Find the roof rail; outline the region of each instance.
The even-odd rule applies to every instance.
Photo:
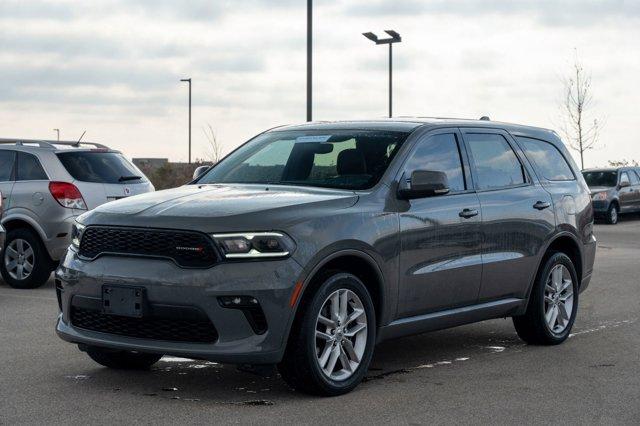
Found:
[[[55,145],[78,147],[85,145],[93,146],[99,149],[109,149],[108,147],[102,144],[91,142],[65,141],[41,140],[15,139],[0,138],[0,144],[14,144],[17,146],[23,146],[27,144],[34,144],[42,148],[57,149]]]

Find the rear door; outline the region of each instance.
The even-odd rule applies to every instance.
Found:
[[[461,140],[461,135],[456,128],[428,134],[418,141],[403,167],[402,176],[407,179],[414,170],[442,171],[447,174],[451,192],[445,195],[402,201],[399,215],[401,239],[399,317],[408,317],[476,303],[480,283],[482,266],[481,260],[480,205],[476,194],[472,187],[467,158]]]
[[[463,133],[472,166],[472,172],[482,212],[482,283],[478,301],[483,302],[511,297],[525,298],[530,284],[538,266],[538,255],[555,228],[555,217],[550,194],[535,180],[530,166],[510,135],[506,131],[489,129],[464,129]]]
[[[78,187],[89,209],[92,209],[107,202],[151,191],[153,188],[148,180],[141,171],[127,160],[123,155],[118,152],[100,150],[84,151],[69,151],[56,153],[64,167],[74,180],[74,184]]]
[[[11,202],[11,195],[14,184],[14,176],[16,155],[15,151],[2,149],[4,150],[0,150],[0,192],[2,195],[3,214],[6,214]]]

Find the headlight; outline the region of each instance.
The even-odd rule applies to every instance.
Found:
[[[291,254],[295,248],[295,244],[292,239],[283,233],[277,232],[263,232],[259,233],[244,233],[222,234],[214,234],[212,236],[220,248],[225,258],[230,259],[273,258],[285,257]]]
[[[83,233],[86,228],[86,226],[81,224],[77,222],[73,223],[72,232],[71,245],[74,249],[78,250],[79,248]]]
[[[602,201],[607,199],[607,193],[605,192],[600,192],[593,195],[593,200],[596,201]]]

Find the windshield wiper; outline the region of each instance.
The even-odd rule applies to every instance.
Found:
[[[122,176],[117,180],[120,182],[135,180],[141,179],[143,177],[139,176],[131,175],[133,176]]]

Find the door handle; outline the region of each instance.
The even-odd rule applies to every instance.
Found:
[[[459,211],[459,216],[467,219],[479,215],[478,210],[465,208],[460,213]]]
[[[550,207],[550,203],[541,201],[537,201],[532,207],[538,210],[543,210]]]

